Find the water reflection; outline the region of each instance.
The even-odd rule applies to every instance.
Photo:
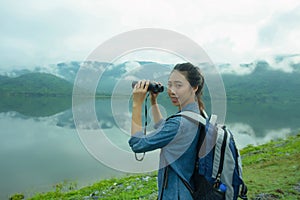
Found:
[[[290,135],[292,135],[293,132],[291,128],[284,128],[276,130],[267,129],[263,132],[262,136],[257,136],[255,133],[254,129],[249,124],[241,123],[233,123],[227,125],[230,130],[231,130],[234,137],[237,145],[239,149],[246,147],[248,145],[258,145],[263,144],[272,140],[281,139],[285,138]]]
[[[0,113],[0,125],[1,129],[0,152],[1,167],[0,174],[1,179],[0,184],[1,195],[6,195],[5,197],[0,195],[0,199],[7,199],[8,194],[16,192],[21,192],[30,193],[30,191],[39,191],[45,188],[50,189],[52,185],[67,179],[77,181],[81,184],[98,180],[106,177],[110,177],[119,173],[103,165],[92,158],[84,148],[76,133],[75,129],[63,128],[56,125],[57,116],[51,117],[39,118],[39,120],[32,118],[20,118],[18,113],[11,112],[7,114]]]
[[[96,113],[96,121],[90,124],[79,127],[75,127],[71,105],[71,103],[68,99],[60,98],[40,98],[19,97],[16,99],[10,97],[1,99],[0,108],[0,156],[1,164],[0,175],[1,179],[0,184],[0,199],[7,199],[9,194],[17,192],[24,192],[28,194],[38,191],[51,189],[51,186],[66,179],[77,180],[79,184],[91,183],[97,180],[112,176],[120,175],[121,173],[107,167],[93,158],[85,149],[77,134],[76,128],[81,128],[87,131],[86,137],[92,134],[98,136],[97,130],[102,129],[106,137],[110,140],[112,144],[125,151],[130,152],[131,159],[134,158],[128,146],[127,141],[129,137],[130,121],[130,102],[126,105],[121,105],[129,108],[127,113],[120,113],[113,115],[111,111],[111,102],[109,98],[91,99],[82,103],[91,103],[95,105]],[[281,138],[291,134],[295,134],[299,132],[299,112],[295,109],[289,109],[287,113],[283,113],[278,117],[273,117],[281,113],[283,108],[279,107],[267,108],[262,105],[257,105],[254,107],[250,104],[236,105],[230,104],[227,115],[228,120],[227,125],[233,132],[239,149],[249,144],[255,145],[264,143],[273,139]],[[162,99],[161,105],[164,110],[164,116],[169,115],[177,110],[168,106],[168,99]],[[110,155],[112,159],[118,159],[125,163],[126,158],[116,158],[117,154],[113,154],[109,148],[101,145],[101,152]],[[152,127],[151,117],[148,122]],[[153,159],[150,155],[145,158]]]
[[[1,99],[0,104],[0,113],[4,112],[15,111],[25,116],[32,117],[42,117],[51,116],[64,111],[70,108],[71,106],[71,97],[55,97],[47,96],[49,97],[42,96],[38,97],[30,96],[26,96],[21,95],[17,96],[0,96]]]

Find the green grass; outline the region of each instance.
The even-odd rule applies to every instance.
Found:
[[[113,200],[114,199],[156,199],[157,195],[156,196],[157,191],[156,174],[152,173],[153,174],[147,174],[132,176],[127,177],[118,179],[116,178],[105,180],[103,180],[90,186],[84,187],[78,190],[73,189],[74,184],[66,182],[59,184],[55,185],[55,190],[50,192],[37,194],[33,197],[29,199],[33,200],[37,200],[44,199],[44,200],[51,199],[66,199],[70,200],[81,199],[97,199],[97,198]]]
[[[272,141],[266,144],[258,146],[249,146],[241,150],[243,165],[243,174],[245,182],[248,187],[248,195],[249,199],[259,199],[258,196],[273,199],[284,199],[291,200],[300,199],[300,133],[296,136],[292,136],[284,140],[280,140]],[[72,200],[83,199],[97,199],[97,197],[103,199],[156,199],[157,195],[157,183],[156,173],[131,176],[121,178],[116,178],[100,181],[92,185],[77,189],[76,183],[66,182],[60,183],[56,185],[53,191],[44,193],[39,193],[29,199],[33,200],[41,199],[45,200],[60,199]],[[11,199],[23,199],[23,194],[15,194]]]
[[[281,199],[292,199],[290,200],[300,199],[299,185],[300,183],[300,135],[291,137],[286,140],[280,140],[271,142],[257,147],[251,146],[241,150],[242,157],[244,167],[243,174],[245,180],[249,188],[249,196],[253,198],[258,194],[264,193],[272,195]]]

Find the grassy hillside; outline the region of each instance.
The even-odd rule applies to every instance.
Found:
[[[249,199],[284,199],[291,200],[300,199],[300,134],[296,135],[283,140],[274,141],[260,146],[249,146],[241,150],[243,165],[244,180],[248,187],[248,195]],[[99,181],[98,183],[78,189],[75,183],[70,183],[66,182],[54,185],[54,191],[37,194],[29,199],[35,200],[42,199],[46,200],[55,199],[66,199],[70,200],[85,199],[146,199],[156,199],[157,195],[156,178],[156,173],[151,174],[145,174],[125,177],[118,179],[117,178]],[[22,199],[25,195],[17,194],[10,199]]]
[[[51,74],[41,73],[28,73],[30,74],[25,74],[15,78],[0,77],[0,94],[8,96],[18,95],[39,96],[54,96],[71,95],[73,87],[72,84],[65,80],[55,76]]]

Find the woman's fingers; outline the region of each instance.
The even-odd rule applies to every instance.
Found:
[[[146,97],[146,94],[148,90],[149,82],[150,81],[142,80],[141,81],[137,81],[139,82],[134,86],[133,95],[133,101],[138,103],[141,104],[142,104]]]
[[[138,81],[134,88],[147,91],[149,86],[150,81],[146,80],[141,80],[139,81]]]

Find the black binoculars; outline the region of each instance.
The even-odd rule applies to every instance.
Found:
[[[164,91],[164,86],[161,85],[153,82],[150,82],[148,87],[148,91],[150,91],[154,93],[159,93]],[[132,88],[134,88],[134,86],[139,82],[137,81],[133,81],[132,84]]]

